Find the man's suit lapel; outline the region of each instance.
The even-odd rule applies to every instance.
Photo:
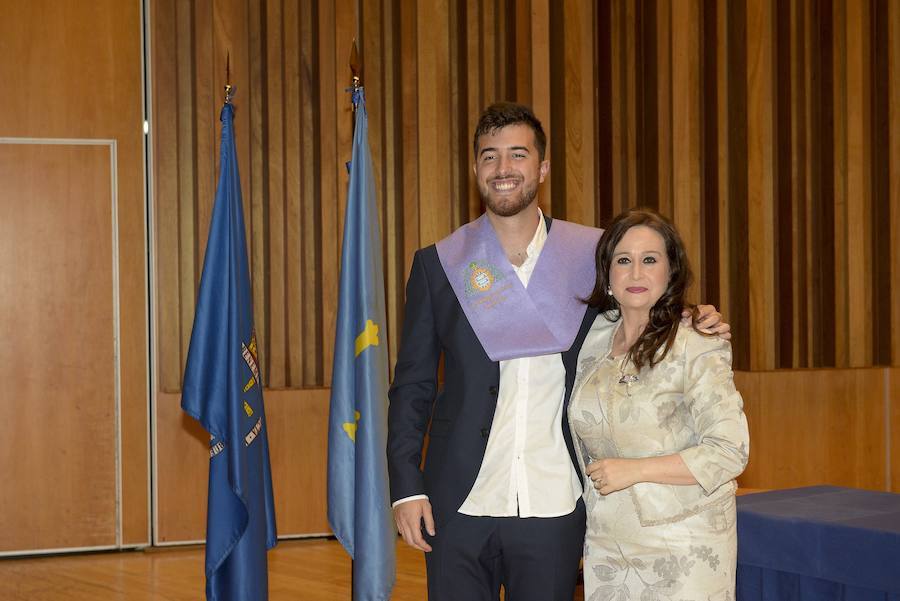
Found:
[[[566,373],[565,379],[566,383],[562,421],[563,434],[571,460],[575,468],[582,486],[584,485],[584,476],[580,470],[572,436],[569,426],[568,413],[568,408],[576,374],[579,353],[588,332],[598,314],[596,308],[588,307],[577,336],[571,348],[561,354]]]

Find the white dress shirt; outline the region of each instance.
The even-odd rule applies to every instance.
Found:
[[[458,511],[467,515],[502,517],[556,517],[572,513],[581,494],[581,485],[565,444],[562,431],[563,402],[565,393],[565,371],[560,353],[500,361],[500,380],[498,398],[485,454],[473,488]],[[526,251],[527,257],[521,266],[513,268],[523,285],[527,286],[547,237],[546,223],[541,213],[539,223]],[[426,495],[414,495],[394,502],[393,506],[416,499],[427,499]]]

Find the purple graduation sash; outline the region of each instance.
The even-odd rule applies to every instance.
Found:
[[[463,226],[436,244],[438,255],[448,279],[470,324],[490,359],[496,361],[564,352],[570,348],[577,334],[587,307],[581,300],[587,298],[593,288],[595,277],[594,253],[602,230],[554,219],[527,288],[523,286],[502,248],[487,215],[483,216]]]

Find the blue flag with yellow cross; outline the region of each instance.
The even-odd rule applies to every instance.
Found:
[[[234,107],[227,102],[221,112],[222,130],[219,179],[205,256],[183,384],[181,405],[184,411],[199,421],[211,436],[207,507],[206,556],[206,596],[208,601],[263,601],[268,598],[267,550],[277,543],[272,481],[257,343],[254,329],[241,191],[232,124]]]
[[[389,599],[395,576],[395,550],[396,536],[389,504],[386,461],[388,361],[381,243],[372,163],[368,142],[368,124],[363,90],[360,86],[352,92],[356,114],[343,241],[328,434],[328,519],[333,532],[353,559],[353,601],[383,601]]]

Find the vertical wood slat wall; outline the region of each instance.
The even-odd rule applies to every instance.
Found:
[[[823,483],[900,490],[900,400],[895,398],[900,371],[852,368],[900,364],[900,305],[900,138],[900,0],[653,0],[335,0],[150,0],[158,374],[158,541],[167,542],[202,539],[206,437],[183,419],[177,403],[214,193],[225,60],[230,54],[232,83],[237,85],[235,126],[251,258],[255,318],[267,388],[287,390],[267,396],[282,534],[320,533],[324,526],[325,390],[330,383],[341,237],[352,133],[348,63],[352,39],[359,41],[383,236],[389,348],[395,358],[411,254],[482,212],[471,176],[471,133],[482,107],[498,99],[518,100],[532,105],[548,131],[551,174],[538,196],[546,214],[601,226],[620,210],[636,204],[655,206],[675,220],[689,248],[696,276],[695,299],[718,305],[733,326],[735,363],[753,433],[751,465],[740,484],[756,488]],[[305,406],[302,437],[292,422]],[[870,423],[887,414],[890,428]],[[849,444],[852,454],[835,454]]]
[[[279,389],[329,385],[338,267],[352,124],[347,93],[351,39],[359,37],[383,230],[391,353],[396,353],[406,276],[413,250],[439,239],[481,211],[471,179],[471,133],[480,110],[493,100],[510,99],[532,103],[549,130],[552,176],[540,195],[546,213],[599,226],[625,206],[653,205],[672,217],[684,236],[697,276],[694,298],[719,305],[735,328],[735,366],[740,369],[887,366],[900,352],[900,266],[896,254],[900,168],[898,157],[897,0],[696,1],[550,0],[342,0],[337,2],[153,0],[152,11],[155,171],[158,248],[160,382],[165,391],[179,389],[215,184],[219,111],[226,54],[238,89],[236,127],[251,248],[256,321],[268,386]]]

